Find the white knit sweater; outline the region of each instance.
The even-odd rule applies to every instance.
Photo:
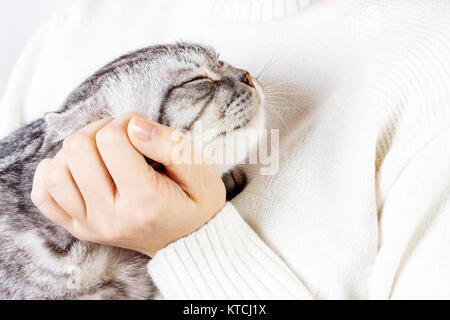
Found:
[[[34,37],[18,62],[3,100],[0,117],[2,134],[57,107],[72,89],[97,68],[122,53],[151,44],[184,40],[212,44],[221,54],[222,59],[256,74],[267,64],[262,80],[270,101],[268,127],[280,129],[280,169],[275,176],[262,176],[250,167],[251,182],[244,191],[204,227],[159,251],[148,265],[149,272],[165,298],[298,298],[302,299],[433,298],[450,298],[450,1],[319,1],[309,4],[299,0],[186,0],[124,1],[76,1],[72,7],[58,12]]]

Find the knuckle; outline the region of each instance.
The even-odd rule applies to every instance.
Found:
[[[216,195],[217,193],[217,199],[215,209],[217,211],[219,211],[225,206],[226,202],[226,190],[225,186],[221,180],[217,183]]]
[[[158,215],[148,214],[142,220],[141,227],[146,229],[149,230],[157,230],[160,223],[158,217]]]
[[[96,233],[98,237],[112,242],[119,240],[121,236],[121,232],[120,230],[121,224],[117,223],[117,218],[113,219],[110,218],[110,215],[98,215],[95,223],[96,227]]]
[[[135,223],[134,227],[141,228],[145,228],[154,227],[158,222],[160,216],[157,202],[149,206],[147,202],[139,205],[134,205],[132,212],[133,214],[133,219]]]
[[[113,240],[114,236],[113,232],[109,228],[105,228],[101,233],[102,237],[107,240]]]
[[[57,165],[52,165],[49,169],[47,173],[44,178],[44,184],[47,189],[53,188],[58,186],[64,183],[65,177],[64,172],[62,167]]]
[[[225,185],[221,179],[219,177],[216,181],[216,187],[215,189],[218,195],[222,197],[225,197],[226,195],[226,189]]]
[[[179,148],[180,152],[184,152],[189,151],[190,144],[189,146],[189,140],[185,134],[179,130],[173,130],[170,135],[170,140],[172,149],[177,148]]]
[[[167,146],[164,150],[164,156],[161,160],[163,165],[178,164],[186,164],[190,163],[190,157],[192,154],[189,144],[187,143],[188,139],[186,137],[181,131],[177,130],[172,130],[168,136]]]
[[[85,241],[89,241],[93,240],[91,238],[85,230],[83,226],[78,223],[79,222],[74,221],[71,226],[66,229],[75,237],[80,240]]]
[[[104,237],[108,240],[113,242],[118,241],[123,239],[124,234],[123,230],[119,227],[115,226],[108,226],[108,227],[104,229]]]
[[[31,191],[30,198],[31,196],[31,200],[36,207],[40,207],[46,200],[44,196],[43,197],[43,193],[38,191],[34,188]]]
[[[63,145],[63,150],[69,154],[71,154],[71,155],[80,153],[86,146],[88,144],[91,142],[91,137],[87,134],[81,131],[69,136],[64,140]]]
[[[215,179],[210,182],[209,191],[206,195],[202,202],[206,204],[206,209],[207,211],[216,213],[220,211],[224,207],[226,203],[226,189],[224,184],[221,179]]]
[[[155,228],[157,228],[161,221],[161,219],[164,219],[163,212],[161,206],[156,206],[154,207],[146,210],[142,210],[140,215],[145,218],[144,223],[146,227]]]
[[[122,139],[123,141],[124,133],[124,129],[121,127],[113,125],[109,125],[99,130],[96,135],[96,142],[98,147],[101,148],[113,147],[117,145]]]

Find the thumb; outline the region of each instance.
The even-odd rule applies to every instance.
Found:
[[[144,118],[136,117],[131,119],[128,125],[128,135],[131,142],[137,150],[147,157],[164,165],[167,173],[186,192],[192,197],[199,197],[204,191],[202,186],[210,179],[218,177],[214,168],[203,161],[201,153],[196,150],[188,138],[178,130],[165,126],[153,121]]]

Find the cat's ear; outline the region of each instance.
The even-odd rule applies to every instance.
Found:
[[[98,120],[91,116],[82,108],[73,108],[61,112],[57,112],[47,113],[44,118],[46,123],[47,129],[47,134],[52,137],[54,141],[59,141],[64,139],[71,134],[77,131],[86,125],[93,121]]]

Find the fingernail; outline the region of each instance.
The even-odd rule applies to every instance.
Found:
[[[131,128],[136,137],[141,140],[144,141],[148,142],[152,140],[156,137],[157,133],[157,129],[154,125],[147,121],[142,119],[137,118],[133,118],[131,125]]]

